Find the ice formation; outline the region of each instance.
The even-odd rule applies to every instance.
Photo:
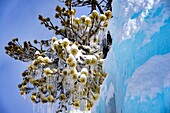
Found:
[[[112,46],[110,50],[104,63],[104,69],[108,74],[108,75],[104,82],[102,87],[101,92],[99,99],[96,103],[92,110],[92,113],[170,113],[170,0],[125,0],[127,1],[119,0],[113,0],[112,5],[112,11],[113,17],[109,25],[110,25],[109,29],[111,33],[112,39]]]

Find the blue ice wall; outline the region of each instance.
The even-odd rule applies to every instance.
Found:
[[[109,29],[111,33],[113,44],[104,63],[104,69],[108,74],[102,86],[100,98],[96,103],[92,110],[93,113],[170,113],[170,53],[170,1],[166,0],[126,0],[128,1],[120,0],[113,0],[112,7],[112,11],[113,17],[110,23]]]

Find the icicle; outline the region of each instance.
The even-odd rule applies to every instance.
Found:
[[[26,100],[27,99],[25,93],[23,96],[24,100]]]
[[[40,112],[40,104],[38,104],[38,113]]]
[[[98,33],[99,43],[101,47],[102,48],[106,46],[107,46],[107,37],[108,29],[103,29],[105,30],[101,31]]]
[[[44,113],[45,109],[44,111],[44,104],[42,104],[42,113]]]
[[[51,113],[50,111],[50,107],[48,102],[47,104],[47,113]]]
[[[74,109],[68,112],[71,113],[91,113],[91,111],[81,111],[78,109]]]
[[[55,113],[54,106],[55,108],[55,104],[51,103],[47,103],[46,107],[47,105],[47,113]]]
[[[35,103],[33,103],[33,113],[35,113]]]
[[[50,105],[51,113],[55,113],[53,111],[53,104],[51,102]]]
[[[53,102],[52,107],[52,113],[55,113],[55,104]]]

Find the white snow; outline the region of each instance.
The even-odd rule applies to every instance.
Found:
[[[157,95],[155,94],[161,93],[162,89],[164,89],[164,87],[170,87],[170,52],[169,54],[163,55],[155,56],[151,58],[143,65],[136,69],[131,78],[127,80],[127,88],[126,97],[130,96],[133,100],[135,96],[139,96],[141,101],[145,101],[146,100],[146,96],[149,96],[151,99],[155,97]]]
[[[160,27],[164,25],[164,21],[166,20],[169,15],[169,10],[165,10],[166,7],[163,8],[159,15],[154,17],[154,16],[159,6],[160,8],[163,3],[163,2],[167,2],[167,0],[163,1],[159,0],[129,0],[121,2],[120,0],[114,0],[113,3],[112,8],[113,6],[113,17],[111,21],[111,24],[109,24],[110,29],[112,29],[112,37],[114,37],[114,40],[121,41],[127,39],[133,39],[135,36],[135,34],[142,30],[146,30],[143,32],[145,33],[147,38],[144,39],[143,44],[145,44],[149,42],[151,37],[153,34],[154,33],[160,30]]]

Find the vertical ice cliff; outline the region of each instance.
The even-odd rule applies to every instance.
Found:
[[[110,22],[110,25],[109,29],[111,33],[112,39],[112,46],[104,63],[104,69],[108,74],[108,75],[103,84],[100,97],[93,108],[91,113],[170,113],[170,1],[168,0],[113,0],[112,7],[113,18]]]

